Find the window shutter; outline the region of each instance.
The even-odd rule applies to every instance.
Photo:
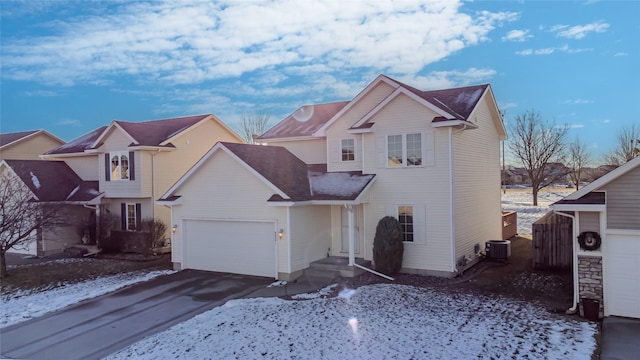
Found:
[[[136,230],[139,231],[141,230],[141,205],[140,203],[136,203],[135,205],[136,217]]]
[[[135,179],[135,168],[134,153],[135,152],[131,151],[129,153],[129,177],[130,181],[134,181]]]
[[[106,181],[110,181],[110,157],[109,153],[105,153],[105,179]]]
[[[121,203],[121,227],[123,231],[126,231],[127,229],[126,222],[127,216],[127,212],[126,203]]]
[[[377,167],[381,168],[386,167],[387,163],[386,143],[385,138],[384,136],[378,136],[376,139],[376,149],[377,163]]]
[[[423,151],[423,159],[425,166],[435,166],[435,153],[434,136],[434,132],[431,131],[424,134]]]

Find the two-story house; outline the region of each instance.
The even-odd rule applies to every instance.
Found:
[[[501,239],[500,166],[500,141],[507,136],[490,85],[483,85],[423,92],[381,74],[350,101],[303,106],[259,137],[260,145],[218,143],[188,172],[162,196],[160,203],[171,207],[173,223],[178,226],[173,234],[172,259],[176,268],[190,268],[265,276],[288,280],[297,278],[312,262],[329,257],[346,257],[352,266],[357,266],[357,259],[372,260],[373,239],[378,221],[386,215],[397,217],[403,228],[404,249],[403,271],[442,276],[454,276],[477,261],[486,240]]]
[[[171,221],[169,208],[153,203],[218,141],[241,142],[241,138],[214,115],[207,114],[195,116],[139,122],[112,121],[108,126],[103,126],[63,145],[44,153],[41,157],[46,160],[64,161],[83,181],[95,181],[101,194],[99,203],[90,206],[82,204],[85,208],[90,207],[92,211],[91,217],[97,217],[98,221],[112,221],[116,230],[134,231],[139,230],[143,219],[160,219],[170,230]],[[80,239],[68,239],[67,244],[78,243]]]

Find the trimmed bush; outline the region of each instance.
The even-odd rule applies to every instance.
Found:
[[[386,216],[380,220],[376,228],[374,240],[373,257],[376,271],[386,274],[392,275],[398,273],[402,267],[403,253],[404,248],[402,238],[402,227],[396,218],[390,216]]]

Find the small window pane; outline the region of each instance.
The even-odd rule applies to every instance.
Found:
[[[135,231],[136,229],[136,213],[135,204],[127,204],[127,230],[131,231]]]
[[[388,166],[402,166],[403,162],[402,149],[402,135],[392,135],[388,137]]]
[[[129,179],[129,167],[128,156],[126,155],[122,155],[121,158],[121,171],[122,179]]]
[[[421,138],[421,134],[407,134],[406,139],[407,137],[407,166],[418,166],[422,165],[422,151]]]
[[[119,180],[120,178],[120,164],[119,157],[118,155],[115,155],[111,156],[111,180]]]
[[[402,228],[403,236],[403,241],[408,242],[414,242],[414,234],[413,211],[413,206],[398,206],[398,220]]]
[[[355,160],[355,144],[354,139],[344,139],[340,142],[342,143],[341,149],[342,155],[342,161],[351,161]]]

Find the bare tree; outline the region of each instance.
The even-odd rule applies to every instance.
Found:
[[[17,180],[16,176],[9,173],[2,173],[0,177],[0,279],[8,276],[5,253],[11,249],[18,249],[26,247],[32,239],[31,235],[47,228],[53,228],[58,225],[65,224],[62,206],[36,202],[32,193],[21,181]]]
[[[543,120],[537,111],[531,110],[516,116],[515,122],[509,126],[510,138],[508,146],[514,157],[521,162],[530,179],[532,187],[533,205],[537,207],[537,199],[539,190],[555,182],[566,175],[563,165],[560,168],[557,164],[564,164],[565,154],[567,145],[565,140],[568,130],[567,126],[559,126]]]
[[[255,137],[263,134],[267,129],[268,124],[270,117],[264,110],[260,110],[256,113],[251,115],[243,114],[240,132],[240,136],[248,143],[252,144],[255,143]]]
[[[591,161],[591,155],[588,150],[585,144],[581,142],[579,138],[576,138],[574,142],[569,145],[569,173],[571,180],[575,186],[575,190],[579,190],[579,185],[583,178],[583,168],[589,165]]]
[[[616,147],[612,149],[604,155],[604,159],[603,160],[606,164],[619,166],[632,159],[640,155],[640,126],[634,123],[623,127],[617,135],[616,143]]]

